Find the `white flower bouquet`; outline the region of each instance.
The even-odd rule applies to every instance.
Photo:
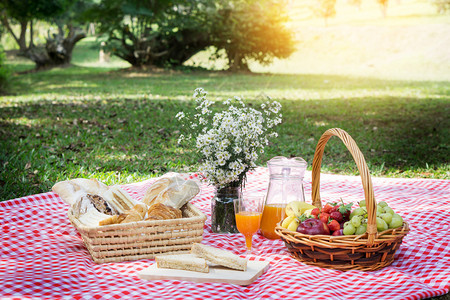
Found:
[[[264,147],[269,144],[269,139],[277,136],[274,127],[282,122],[281,106],[280,102],[268,100],[260,105],[261,110],[246,106],[244,102],[238,97],[223,101],[224,110],[215,112],[211,109],[214,102],[207,100],[207,92],[201,88],[197,88],[193,96],[196,103],[195,114],[187,114],[180,112],[175,116],[182,123],[186,133],[180,136],[179,143],[184,140],[193,143],[201,159],[199,170],[210,183],[220,188],[231,186],[241,186],[245,179],[247,171],[255,167],[255,162],[264,151]]]
[[[194,114],[188,114],[180,111],[175,118],[182,122],[185,133],[180,136],[179,143],[183,141],[190,143],[195,149],[200,158],[199,172],[212,184],[217,187],[217,192],[211,203],[211,231],[218,233],[238,233],[236,226],[233,200],[239,197],[239,192],[246,178],[247,172],[256,166],[256,161],[264,151],[264,147],[269,144],[269,139],[278,136],[273,127],[281,123],[282,118],[280,102],[268,100],[260,105],[261,110],[246,106],[240,98],[236,97],[222,102],[223,110],[213,109],[213,104],[220,104],[207,100],[207,92],[198,87],[193,94],[196,105]]]

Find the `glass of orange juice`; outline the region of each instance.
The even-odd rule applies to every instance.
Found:
[[[252,250],[252,238],[255,233],[259,230],[263,209],[264,205],[264,195],[247,195],[234,200],[236,224],[238,231],[244,235],[247,249],[246,253],[250,253]]]

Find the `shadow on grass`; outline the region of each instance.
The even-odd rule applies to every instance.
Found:
[[[172,100],[147,97],[134,99],[124,97],[112,98],[107,101],[90,97],[74,102],[63,102],[42,99],[36,102],[18,102],[0,107],[0,164],[3,168],[0,177],[0,200],[48,191],[55,182],[68,178],[83,177],[95,177],[109,184],[138,181],[170,171],[195,171],[197,162],[190,150],[177,147],[176,143],[179,135],[179,125],[173,118],[178,111],[191,111],[195,108],[191,101]],[[267,149],[257,164],[264,165],[267,160],[276,155],[302,156],[311,164],[318,138],[327,128],[340,127],[348,131],[356,141],[364,154],[371,170],[375,175],[392,176],[396,175],[444,178],[448,177],[448,159],[450,153],[446,139],[449,135],[448,114],[449,110],[448,99],[399,98],[370,97],[372,98],[357,98],[301,101],[281,100],[283,106],[284,122],[279,129],[279,137]],[[356,167],[350,155],[341,142],[330,140],[325,150],[323,170],[337,173],[357,174]],[[253,100],[251,104],[257,104],[259,100]]]

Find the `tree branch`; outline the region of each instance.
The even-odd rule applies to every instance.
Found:
[[[9,32],[13,37],[17,44],[20,45],[19,40],[10,26],[10,24],[9,23],[6,15],[3,15],[1,20],[3,25],[6,27]]]

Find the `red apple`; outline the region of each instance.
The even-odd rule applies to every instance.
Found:
[[[339,229],[339,230],[333,232],[332,236],[342,236],[343,234],[343,229]]]
[[[312,218],[310,218],[300,223],[297,229],[297,232],[310,235],[329,235],[330,233],[328,226],[324,223],[318,219]]]

